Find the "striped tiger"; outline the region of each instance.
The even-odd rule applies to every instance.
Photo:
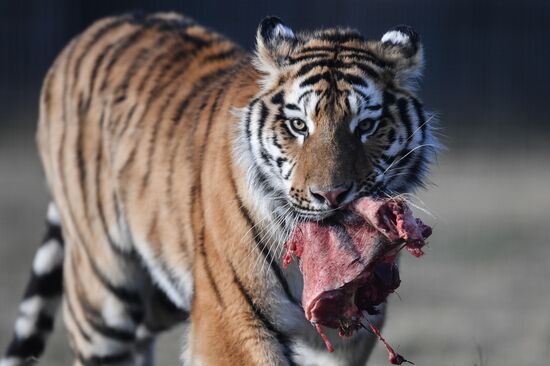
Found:
[[[251,55],[224,37],[174,13],[122,15],[99,20],[67,45],[48,72],[41,91],[37,141],[52,199],[47,216],[48,232],[34,259],[32,275],[20,307],[13,339],[0,365],[24,365],[39,359],[52,328],[57,304],[62,304],[64,319],[76,365],[152,365],[155,335],[183,321],[186,327],[180,362],[188,365],[364,365],[376,339],[365,331],[343,340],[333,330],[327,333],[336,351],[329,354],[312,326],[306,321],[300,302],[303,280],[296,264],[283,271],[281,265],[282,244],[299,221],[324,219],[360,196],[402,194],[422,185],[437,145],[433,127],[413,89],[423,63],[422,44],[413,29],[401,25],[385,33],[381,40],[366,40],[355,30],[337,28],[297,34],[276,17],[265,18],[258,27],[256,51]],[[382,315],[369,319],[381,326]]]

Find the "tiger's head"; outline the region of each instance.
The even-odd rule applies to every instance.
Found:
[[[248,160],[249,183],[262,199],[277,202],[277,206],[305,218],[321,219],[361,196],[393,195],[410,191],[422,184],[429,164],[435,155],[437,142],[433,135],[433,128],[420,101],[414,96],[414,84],[422,69],[423,53],[419,35],[408,26],[398,26],[385,33],[380,40],[365,40],[357,31],[348,29],[330,29],[309,33],[296,33],[274,16],[262,20],[257,32],[257,45],[254,64],[260,75],[260,91],[243,112],[239,158]]]

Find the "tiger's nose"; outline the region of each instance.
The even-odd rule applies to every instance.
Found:
[[[328,190],[323,190],[316,187],[310,187],[310,192],[314,199],[321,203],[325,201],[328,205],[333,207],[336,206],[342,202],[347,194],[352,188],[352,184],[350,181],[346,183],[340,184]]]

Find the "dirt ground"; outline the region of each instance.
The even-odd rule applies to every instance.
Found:
[[[442,156],[431,179],[436,184],[418,195],[423,202],[416,202],[435,216],[419,214],[435,228],[426,255],[418,260],[407,254],[402,259],[402,284],[397,295],[390,297],[389,318],[382,334],[404,355],[418,365],[537,366],[548,364],[550,357],[550,247],[549,243],[550,205],[548,154],[539,152],[516,154],[475,152],[459,155],[450,152]],[[47,195],[41,168],[34,148],[32,131],[21,135],[4,132],[0,136],[0,346],[4,348],[11,335],[18,303],[28,276],[33,254],[42,234]],[[70,365],[71,357],[61,323],[58,316],[55,334],[41,363],[45,365]],[[176,365],[179,354],[178,347],[181,337],[176,330],[160,338],[157,349],[157,365]],[[387,365],[386,353],[380,344],[375,350],[370,365]]]

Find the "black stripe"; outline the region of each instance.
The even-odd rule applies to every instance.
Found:
[[[104,169],[100,169],[101,162],[103,158],[103,140],[100,133],[98,138],[96,155],[95,160],[95,205],[102,230],[109,245],[113,253],[123,257],[126,260],[134,259],[136,255],[135,251],[123,251],[115,242],[110,233],[107,222],[103,205],[103,200],[100,199],[102,187],[101,173]],[[100,131],[104,130],[105,120],[105,106],[103,106],[100,118]],[[116,210],[117,206],[117,201],[116,197],[113,197],[113,203]]]
[[[381,79],[379,73],[375,71],[372,67],[362,62],[354,62],[350,64],[358,68],[366,75],[375,80]]]
[[[20,339],[15,337],[11,340],[6,352],[6,357],[15,357],[23,359],[26,362],[22,363],[26,365],[32,363],[32,359],[39,357],[43,353],[45,346],[45,341],[42,335],[36,333],[24,339]]]
[[[422,104],[415,98],[411,98],[418,118],[419,123],[420,124],[416,127],[419,128],[421,133],[421,143],[424,141],[425,137],[425,133],[428,126],[427,125],[423,108]]]
[[[77,328],[77,329],[80,334],[87,342],[91,343],[92,338],[90,334],[84,329],[81,322],[77,317],[71,299],[72,298],[68,295],[63,298],[67,307],[68,313],[68,314],[72,319]],[[67,293],[66,289],[64,289],[65,291],[63,292]]]
[[[210,113],[208,118],[207,123],[205,134],[201,146],[199,161],[200,161],[199,166],[203,166],[204,159],[204,155],[210,134],[211,128],[216,112],[218,112],[218,105],[223,94],[226,90],[225,89],[229,83],[231,81],[229,77],[226,77],[219,87],[218,91],[214,98],[214,100],[210,109]],[[200,175],[199,178],[200,181]]]
[[[189,145],[189,150],[193,152],[194,137],[200,121],[200,114],[203,110],[203,104],[207,102],[210,96],[208,93],[208,83],[224,75],[225,80],[223,80],[218,92],[215,103],[218,104],[218,100],[225,88],[224,86],[229,83],[233,72],[237,69],[238,64],[234,64],[229,68],[223,68],[204,75],[199,80],[194,86],[191,92],[186,96],[185,100],[181,102],[180,107],[185,103],[189,105],[191,101],[198,97],[202,91],[202,102],[196,112],[196,119],[189,121],[193,123],[192,130],[187,132],[187,141]],[[169,199],[169,204],[173,204],[172,195],[174,183],[173,176],[176,171],[176,156],[183,139],[176,139],[175,145],[170,154],[169,169],[169,174],[167,178],[167,183],[166,194]],[[200,187],[200,172],[199,170],[198,179],[199,183],[194,183],[191,187],[190,192],[191,194],[190,217],[192,217],[197,199],[193,193]],[[176,128],[181,124],[174,122],[170,127],[169,131],[167,136],[172,137]],[[211,115],[208,122],[207,133],[209,132],[212,117],[213,118],[214,109],[212,106]],[[178,209],[176,214],[179,222],[182,222]],[[200,84],[204,84],[202,89],[193,90]],[[182,236],[179,225],[178,226],[178,237]],[[198,167],[203,167],[199,163]],[[198,158],[203,159],[202,156]]]
[[[214,278],[212,270],[210,266],[209,262],[204,243],[205,230],[204,225],[201,229],[200,235],[198,239],[198,243],[199,252],[201,255],[204,262],[204,268],[210,285],[213,290],[216,297],[217,302],[221,305],[222,308],[225,308],[225,304],[222,297],[219,289]]]
[[[126,71],[125,75],[123,76],[122,81],[116,88],[117,100],[114,102],[120,102],[122,98],[126,99],[126,94],[130,84],[134,77],[141,68],[142,64],[146,61],[150,55],[150,48],[142,48],[134,58],[132,62]],[[163,36],[156,42],[163,44],[166,40],[167,36]],[[153,46],[153,48],[157,48],[157,46]]]
[[[212,104],[206,126],[205,135],[202,142],[198,160],[199,160],[198,166],[203,167],[204,160],[207,143],[215,114],[217,111],[218,104],[226,86],[230,80],[226,75],[226,79],[222,83],[219,88]],[[214,278],[206,252],[205,243],[205,228],[203,223],[199,239],[199,245],[200,253],[203,257],[206,273],[217,300],[220,305],[225,309],[225,304]],[[199,173],[197,178],[198,182],[196,186],[198,191],[198,198],[192,199],[193,203],[202,196],[202,174]],[[205,222],[204,213],[201,221]],[[197,120],[196,124],[198,124]]]
[[[197,93],[205,88],[209,84],[233,68],[236,64],[232,64],[221,68],[214,71],[201,76],[198,80],[193,83],[193,88],[180,103],[172,119],[175,123],[179,123],[183,114],[189,105],[192,100],[196,97]]]
[[[404,98],[399,98],[397,102],[397,104],[401,121],[405,126],[406,127],[407,135],[407,139],[411,136],[413,132],[412,125],[409,114],[408,113],[408,101]]]
[[[245,131],[247,138],[249,152],[253,153],[252,142],[252,130],[251,126],[252,122],[252,115],[254,106],[261,101],[258,99],[253,99],[249,105],[245,120]],[[269,195],[274,191],[268,182],[268,180],[263,174],[260,170],[256,165],[254,170],[256,177],[256,181],[259,182],[259,188],[265,191],[265,195]]]
[[[330,57],[332,56],[330,52],[326,51],[328,52],[315,52],[309,53],[302,55],[298,55],[293,57],[289,57],[288,60],[289,64],[291,65],[304,61],[304,60],[311,61],[321,60],[325,58]]]
[[[220,68],[213,72],[207,73],[193,83],[193,87],[191,90],[180,103],[175,115],[172,119],[174,123],[170,126],[167,135],[170,139],[173,136],[174,132],[180,121],[183,114],[191,103],[201,92],[205,93],[205,90],[211,82],[232,68]],[[149,142],[150,150],[148,156],[146,172],[142,179],[142,183],[140,189],[140,194],[143,194],[144,190],[147,185],[151,171],[152,160],[156,146],[154,141],[160,127],[156,127],[153,136]],[[167,191],[171,197],[173,187],[173,175],[175,170],[174,166],[176,153],[179,148],[181,139],[177,139],[175,146],[170,157],[170,169],[167,181]],[[177,90],[173,90],[166,99],[163,105],[159,110],[161,114],[156,120],[162,121],[168,105],[174,96]],[[193,132],[189,136],[193,135],[198,124],[199,118],[198,115],[193,125]],[[205,102],[208,98],[208,94],[203,94],[206,97]]]
[[[75,291],[75,293],[78,297],[78,302],[84,315],[87,324],[96,332],[107,338],[115,339],[121,342],[132,342],[135,338],[135,332],[113,327],[106,324],[100,311],[97,310],[93,305],[88,302],[86,295]],[[72,263],[74,272],[78,270],[75,266],[74,260]],[[78,278],[75,278],[76,281],[79,281],[82,286],[82,279]]]
[[[41,311],[38,315],[38,319],[36,321],[36,326],[39,331],[44,332],[48,332],[48,333],[52,331],[54,326],[54,321],[53,317],[49,315],[42,312]]]
[[[87,173],[86,168],[86,163],[83,152],[84,148],[84,135],[85,137],[84,129],[85,127],[83,118],[75,124],[77,129],[76,152],[76,166],[78,174],[79,180],[78,185],[82,200],[84,208],[83,213],[87,221],[90,221],[88,215],[88,209],[87,211],[88,203],[88,191],[86,188],[86,177]]]
[[[105,323],[102,315],[88,300],[85,293],[80,293],[76,288],[74,293],[78,298],[78,302],[88,325],[96,332],[107,338],[115,339],[121,342],[133,342],[135,338],[135,332],[117,328],[116,328]],[[84,284],[77,271],[76,264],[74,260],[71,262],[74,280],[82,287]],[[90,259],[89,261],[96,276],[105,287],[107,282],[101,273],[97,272],[93,262]],[[117,294],[111,291],[116,296]]]
[[[233,273],[234,278],[234,282],[236,283],[239,290],[254,313],[256,317],[260,320],[262,324],[268,331],[272,333],[280,344],[283,349],[283,353],[287,361],[288,365],[296,365],[292,359],[293,352],[290,346],[290,341],[289,337],[277,329],[277,327],[272,323],[270,321],[263,311],[252,298],[251,296],[238,276],[235,270],[231,264],[230,265],[231,269]]]
[[[232,174],[230,177],[230,182],[241,214],[251,231],[253,240],[255,244],[260,250],[261,254],[267,253],[267,256],[263,259],[268,260],[275,274],[288,299],[294,304],[301,307],[299,303],[292,295],[287,282],[280,268],[275,261],[271,259],[268,248],[260,240],[256,226],[253,221],[248,210],[244,205],[239,195],[235,180]]]
[[[137,107],[137,106],[141,104],[140,102],[136,102],[129,108],[128,113],[127,113],[123,123],[119,125],[122,127],[117,126],[118,133],[116,135],[117,142],[120,142],[121,137],[123,136],[132,119],[134,114]]]
[[[313,62],[307,63],[303,65],[298,69],[294,75],[295,77],[299,77],[303,76],[308,73],[313,69],[317,67],[335,67],[336,62],[335,60],[331,58],[326,58],[328,59],[322,59],[316,62]]]
[[[393,62],[388,61],[379,59],[376,55],[371,52],[371,51],[350,46],[341,46],[340,49],[341,52],[349,52],[353,54],[360,54],[361,59],[372,63],[381,68],[390,67],[388,66],[393,66]],[[349,57],[353,55],[346,55],[344,56]]]
[[[303,98],[307,97],[308,96],[312,93],[313,93],[313,90],[309,90],[307,91],[306,91],[298,98],[297,103],[300,104]]]
[[[86,43],[86,45],[82,47],[83,51],[76,60],[73,72],[73,83],[71,89],[74,92],[76,85],[78,81],[82,63],[95,44],[99,42],[104,36],[108,34],[113,30],[127,23],[132,19],[133,15],[126,15],[117,18],[113,21],[104,25],[97,30],[91,37],[90,41]]]
[[[331,59],[322,59],[317,61],[304,64],[294,75],[298,77],[302,76],[308,73],[312,70],[317,67],[326,67],[334,69],[344,69],[348,70],[355,67],[362,71],[365,74],[374,79],[378,79],[379,77],[378,73],[372,69],[369,65],[363,62],[358,61],[352,62],[345,62],[338,60]]]
[[[368,106],[365,106],[366,109],[374,111],[378,111],[378,110],[382,109],[382,105],[378,104],[374,105]]]
[[[77,359],[85,366],[100,366],[104,365],[117,364],[128,361],[132,360],[132,356],[131,352],[123,352],[114,354],[106,355],[94,355],[86,357],[79,353],[78,350],[73,350],[76,354]]]
[[[111,247],[115,247],[114,243],[109,232],[109,229],[107,224],[102,202],[101,195],[101,175],[102,169],[100,169],[101,162],[103,158],[103,144],[102,133],[98,133],[98,139],[96,145],[96,154],[94,164],[95,182],[95,204],[100,223],[102,227],[102,231],[106,237],[107,241]],[[99,122],[99,131],[103,131],[104,126],[105,114],[105,110],[107,106],[103,105]]]
[[[136,128],[140,128],[143,120],[148,112],[150,106],[156,98],[161,96],[161,91],[171,84],[181,75],[186,71],[193,61],[193,55],[200,49],[186,50],[180,50],[172,55],[169,59],[168,56],[172,50],[172,47],[165,47],[165,52],[161,52],[154,57],[148,65],[145,73],[137,86],[136,90],[143,91],[147,82],[150,80],[152,74],[157,71],[162,60],[166,60],[162,67],[158,72],[159,75],[154,82],[152,89],[149,90],[149,94],[143,109],[144,111],[136,123]],[[118,139],[122,138],[130,123],[131,115],[125,121],[118,134]],[[166,82],[161,85],[160,82],[164,77],[164,73],[171,69],[174,66],[180,66],[175,69],[173,74],[168,77]],[[177,90],[173,90],[168,96],[168,100],[164,102],[163,106],[167,105]],[[135,147],[131,153],[129,160],[133,160],[135,153]]]
[[[345,33],[338,32],[334,33],[325,33],[320,36],[320,39],[328,41],[342,43],[346,43],[352,41],[365,41],[363,37],[363,36],[356,32],[347,32]]]
[[[104,60],[107,55],[115,45],[115,43],[112,43],[103,48],[103,49],[95,59],[89,79],[90,86],[88,92],[88,97],[85,106],[82,107],[81,111],[79,107],[79,115],[84,112],[89,110],[93,96],[95,86],[97,79],[97,75],[102,64]]]
[[[104,337],[127,343],[128,342],[133,342],[135,339],[135,333],[130,331],[115,328],[108,325],[101,319],[90,316],[86,316],[86,320],[93,329]],[[86,310],[83,311],[87,314]]]
[[[388,91],[384,91],[383,96],[383,103],[385,108],[389,108],[389,105],[391,105],[395,103],[396,102],[396,98],[394,94]]]
[[[272,162],[271,157],[262,146],[260,149],[260,157],[263,162],[266,166],[270,166]]]
[[[251,119],[253,111],[254,106],[259,102],[259,99],[253,99],[249,105],[245,120],[245,131],[249,145],[249,151],[252,152],[251,137],[252,139],[251,123]]]
[[[140,81],[136,89],[138,92],[143,92],[153,73],[157,72],[158,76],[154,81],[153,87],[149,92],[148,102],[154,100],[157,95],[155,95],[158,91],[163,89],[167,85],[171,83],[173,79],[185,71],[191,62],[192,51],[180,50],[178,52],[172,53],[172,47],[164,47],[162,52],[158,53],[151,61],[148,65],[146,71]],[[168,82],[161,88],[159,87],[161,79],[164,77],[164,72],[166,72],[187,58],[186,62],[176,69],[175,75],[171,75],[168,79]],[[161,69],[158,65],[162,65]]]
[[[335,52],[336,50],[336,45],[332,45],[334,46],[317,46],[305,47],[301,48],[297,54],[298,55],[305,55],[313,53],[327,53],[331,54]]]
[[[295,57],[290,60],[294,63],[312,57],[332,57],[335,52],[347,58],[355,58],[373,63],[377,66],[383,68],[394,64],[390,62],[381,60],[369,50],[348,46],[343,46],[338,44],[333,46],[309,47],[303,47]]]
[[[279,142],[278,138],[278,134],[276,133],[274,133],[272,138],[272,142],[274,146],[278,148],[283,154],[284,152],[284,148]],[[287,124],[283,124],[284,127]]]
[[[290,168],[285,176],[283,176],[283,179],[288,180],[290,177],[296,165],[296,161]]]
[[[185,42],[193,44],[193,46],[197,48],[201,48],[205,47],[214,43],[218,43],[222,40],[218,39],[212,40],[211,38],[207,38],[212,36],[212,34],[206,34],[206,39],[194,36],[184,32],[179,32],[180,39],[184,41]]]
[[[27,285],[24,295],[24,299],[26,299],[36,295],[47,298],[61,296],[62,292],[63,270],[62,266],[54,267],[51,272],[42,275],[38,275],[31,271],[31,278]]]
[[[85,253],[92,270],[97,278],[103,286],[106,289],[113,295],[119,299],[122,302],[129,304],[142,305],[142,300],[140,294],[137,292],[129,289],[125,287],[116,285],[110,282],[110,280],[99,268],[89,253],[89,249],[86,245],[81,246],[85,249],[84,253]]]
[[[394,129],[392,128],[391,128],[388,133],[387,138],[388,140],[388,144],[391,146],[395,142],[396,138],[396,133]]]
[[[255,166],[255,174],[256,180],[259,182],[260,188],[264,191],[262,192],[264,196],[272,196],[275,191],[275,190],[271,185],[268,178],[267,178],[257,165],[253,165]]]
[[[179,65],[180,67],[176,69],[174,73],[168,77],[166,82],[161,85],[160,81],[164,74],[157,78],[153,87],[150,91],[147,99],[143,107],[143,112],[135,124],[134,131],[140,131],[142,124],[150,110],[150,106],[157,98],[161,96],[161,91],[175,82],[188,68],[191,65],[192,61],[191,57],[186,57],[185,62],[179,63],[181,62],[166,63],[163,68],[164,69],[174,65]],[[123,174],[133,161],[137,153],[139,144],[136,142],[133,147],[130,153],[119,172],[119,176]],[[175,87],[170,94],[168,94],[162,108],[159,110],[164,111],[171,100],[177,91]],[[129,126],[131,118],[127,118],[118,135],[119,140],[120,140]],[[154,70],[152,69],[144,76],[140,84],[144,84],[136,90],[141,90],[149,79]],[[179,57],[183,58],[185,54],[182,52],[174,54],[174,58]],[[135,141],[139,140],[139,137],[134,137]],[[158,66],[154,61],[150,64],[154,63]],[[160,54],[162,57],[164,54]]]
[[[267,154],[263,141],[263,135],[265,124],[269,114],[269,110],[263,101],[260,101],[260,114],[258,122],[258,127],[257,134],[258,142],[260,146],[260,153],[266,164],[270,166],[270,159]]]
[[[228,50],[224,51],[204,57],[204,58],[203,62],[207,63],[226,60],[233,57],[242,55],[243,54],[242,50],[236,47],[233,47]]]
[[[117,62],[125,52],[137,43],[143,36],[146,33],[147,29],[141,28],[123,39],[119,40],[114,44],[118,46],[114,52],[104,70],[105,76],[100,87],[100,91],[104,91],[106,88],[113,68]]]
[[[195,82],[192,89],[180,103],[172,124],[169,129],[167,136],[172,137],[175,129],[179,123],[184,113],[191,103],[201,91],[204,93],[204,89],[207,88],[209,83],[226,73],[230,74],[231,68],[222,68],[205,75]],[[155,150],[157,145],[156,141],[156,137],[160,128],[157,126],[149,142],[149,151],[146,164],[145,175],[143,176],[140,188],[140,194],[143,194],[150,178],[152,162],[152,160],[155,155]],[[173,159],[179,147],[180,140],[178,140],[170,158],[170,171],[168,179],[168,189],[171,193],[173,178],[172,176],[174,172]],[[164,105],[160,110],[162,115],[157,120],[162,121],[166,109]],[[197,116],[196,121],[193,121],[193,134],[198,124],[199,119]],[[220,95],[223,90],[228,81],[225,81],[220,88]],[[208,97],[208,94],[203,94],[207,97]],[[206,102],[208,98],[203,100]],[[202,109],[202,108],[199,109],[199,113]]]
[[[271,101],[274,104],[279,105],[283,105],[284,103],[284,98],[285,92],[282,90],[272,96]]]
[[[102,92],[106,89],[107,83],[113,67],[116,62],[125,51],[136,43],[146,31],[145,27],[140,29],[130,35],[124,39],[110,44],[105,51],[103,51],[101,56],[104,56],[115,44],[117,47],[105,68],[105,75],[100,87],[100,92]],[[144,51],[148,52],[148,49],[141,49],[139,54],[134,59],[132,64],[127,70],[122,83],[123,84],[118,87],[122,89],[123,97],[119,96],[115,102],[120,102],[122,98],[124,98],[129,84],[129,78],[136,73],[138,67],[144,59]],[[90,92],[86,107],[86,111],[89,107],[93,97],[94,86],[96,81],[96,75],[97,71],[94,64],[94,71],[92,74]],[[162,46],[166,37],[164,36],[159,41],[157,46]]]
[[[285,294],[289,300],[296,305],[300,306],[299,302],[293,297],[289,287],[288,283],[285,278],[280,267],[271,255],[269,249],[260,236],[252,219],[248,210],[244,205],[239,196],[237,192],[236,193],[238,203],[242,217],[246,220],[247,224],[251,229],[251,231],[254,243],[259,250],[260,253],[264,256],[264,260],[269,264],[281,286]]]
[[[351,74],[341,72],[337,70],[335,70],[334,72],[333,70],[334,76],[338,79],[340,79],[345,81],[350,84],[354,85],[358,85],[362,86],[366,88],[368,87],[368,84],[366,80],[361,77]]]
[[[42,245],[46,244],[49,240],[54,240],[58,242],[62,247],[64,246],[64,242],[62,234],[62,230],[60,225],[56,223],[52,223],[48,221],[46,222],[47,226],[47,230],[43,238]]]
[[[69,63],[73,56],[76,46],[77,40],[74,40],[65,61],[63,73],[63,87],[61,100],[62,110],[61,122],[62,124],[61,135],[59,145],[58,143],[59,148],[57,156],[57,160],[59,163],[60,171],[59,175],[62,194],[60,195],[63,197],[69,197],[68,192],[68,185],[66,179],[65,168],[67,167],[66,158],[69,154],[65,151],[66,145],[66,131],[69,122],[67,117],[68,113],[67,111],[69,102],[68,98],[69,92]],[[74,213],[71,204],[67,204],[67,208],[69,217],[75,223],[74,226],[76,237],[81,241],[82,236]]]
[[[313,85],[317,83],[322,80],[324,80],[330,83],[332,76],[330,72],[326,71],[322,73],[315,74],[307,78],[303,81],[301,82],[299,86],[302,87]]]
[[[169,314],[171,320],[174,320],[178,323],[187,320],[190,314],[188,311],[182,309],[174,304],[166,294],[163,290],[155,286],[153,294],[150,297],[154,303],[155,309],[157,305],[161,308],[163,312]],[[154,321],[149,321],[149,317],[145,319],[145,323],[148,329],[152,332],[159,332],[167,329],[171,327],[173,324],[170,320],[170,324],[165,324],[168,322],[160,322],[156,321],[154,316],[150,318]]]

